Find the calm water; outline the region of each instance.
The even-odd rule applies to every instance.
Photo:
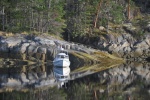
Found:
[[[40,60],[22,55],[23,56],[4,54],[6,55],[1,55],[0,60],[0,100],[148,100],[150,97],[150,62],[128,62],[124,64],[113,66],[113,68],[107,67],[109,68],[103,68],[103,66],[99,64],[100,65],[89,65],[92,67],[85,70],[85,66],[71,70],[68,77],[63,82],[59,80],[54,74],[55,72],[62,73],[69,69],[56,68],[56,70],[52,65],[51,61],[44,62]]]

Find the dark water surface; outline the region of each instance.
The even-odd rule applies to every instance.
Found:
[[[91,68],[86,69],[85,66],[71,70],[69,78],[62,83],[64,83],[61,88],[62,82],[58,81],[54,74],[54,69],[51,61],[42,61],[36,58],[28,57],[25,55],[19,55],[1,54],[0,59],[0,100],[149,100],[150,96],[150,62],[128,62],[124,64],[113,66],[114,67],[102,68],[105,66],[97,65],[91,65]],[[64,71],[61,68],[57,70]]]

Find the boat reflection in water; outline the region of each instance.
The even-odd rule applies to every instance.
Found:
[[[70,67],[55,67],[54,65],[53,69],[55,80],[56,80],[58,84],[58,88],[60,88],[65,85],[66,88],[66,84],[70,78]]]

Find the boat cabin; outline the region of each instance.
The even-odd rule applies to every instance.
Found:
[[[69,58],[69,56],[63,53],[59,53],[56,57],[57,58]]]

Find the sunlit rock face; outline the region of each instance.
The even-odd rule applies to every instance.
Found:
[[[26,54],[28,57],[25,58],[30,58],[34,57],[35,58],[43,61],[50,60],[52,61],[58,52],[58,48],[61,47],[62,47],[67,50],[70,56],[71,63],[81,64],[79,65],[87,63],[88,64],[94,64],[100,62],[98,57],[97,54],[93,54],[96,52],[101,52],[98,54],[103,55],[105,55],[106,58],[108,56],[106,52],[94,49],[81,44],[66,42],[68,41],[60,40],[56,39],[50,36],[44,36],[22,35],[18,35],[20,36],[15,36],[3,38],[0,39],[0,52],[2,53],[19,54]],[[75,64],[71,64],[73,65]]]
[[[67,42],[62,40],[58,40],[53,38],[49,36],[46,37],[42,36],[33,36],[31,35],[27,36],[21,35],[18,37],[13,36],[15,37],[1,38],[0,41],[0,52],[15,53],[25,53],[31,56],[35,57],[39,57],[39,59],[43,59],[44,61],[48,59],[51,60],[53,60],[58,51],[57,52],[58,47],[62,46],[64,48],[68,50],[70,54],[75,51],[85,53],[90,55],[94,52],[96,51],[96,50],[81,44]],[[141,58],[138,60],[144,59],[148,57],[150,53],[150,35],[148,34],[146,35],[140,40],[135,39],[131,34],[127,34],[125,33],[120,35],[116,37],[110,34],[106,34],[105,38],[107,38],[105,40],[101,38],[93,38],[95,42],[92,43],[95,43],[91,46],[98,48],[97,49],[103,50],[112,54],[119,57],[127,59],[136,60],[138,56],[139,57]]]
[[[108,38],[110,42],[106,42],[107,46],[107,47],[103,49],[105,49],[112,54],[114,54],[114,55],[128,59],[133,59],[139,57],[142,59],[147,58],[149,56],[150,52],[150,45],[149,43],[150,39],[150,35],[148,34],[147,34],[140,39],[139,40],[134,38],[131,34],[122,34],[118,36],[114,39],[113,36],[109,35],[108,34]],[[115,42],[116,41],[118,42]]]
[[[91,52],[87,50],[85,50],[83,49],[87,47],[82,46],[84,47],[82,47],[77,44],[71,43],[69,43],[65,41],[55,39],[51,37],[33,36],[25,36],[21,35],[20,37],[14,36],[15,37],[2,38],[0,41],[0,51],[3,52],[12,53],[10,52],[15,53],[22,53],[33,54],[37,53],[44,54],[48,54],[52,56],[53,58],[57,52],[58,45],[59,46],[61,46],[66,49],[71,50],[69,49],[74,50],[76,50],[86,52]]]

